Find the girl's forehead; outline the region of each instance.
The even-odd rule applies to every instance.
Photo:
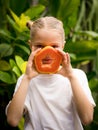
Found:
[[[59,31],[59,30],[54,29],[50,29],[46,28],[48,29],[44,28],[46,29],[39,29],[37,30],[35,35],[33,39],[34,40],[38,40],[51,41],[60,41],[61,43],[62,39],[62,36],[60,32]]]

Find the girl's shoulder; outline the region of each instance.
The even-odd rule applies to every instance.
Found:
[[[74,73],[79,74],[86,75],[86,74],[82,69],[74,68],[73,69]]]
[[[79,80],[84,80],[82,81],[86,80],[85,81],[87,80],[87,76],[85,71],[82,70],[77,68],[73,68],[73,70],[75,75],[75,77],[76,75]]]

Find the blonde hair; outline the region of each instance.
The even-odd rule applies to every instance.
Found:
[[[65,43],[65,33],[63,27],[63,23],[61,21],[54,17],[50,16],[45,16],[47,17],[42,17],[38,19],[33,22],[34,21],[29,21],[27,22],[27,26],[30,30],[30,38],[31,42],[32,40],[36,34],[37,30],[40,29],[46,28],[49,29],[55,29],[56,30],[61,34],[63,43]]]

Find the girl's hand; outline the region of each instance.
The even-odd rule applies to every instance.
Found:
[[[29,57],[28,62],[26,68],[26,73],[25,71],[26,77],[27,75],[29,79],[30,79],[38,75],[38,73],[35,68],[34,61],[34,57],[37,52],[41,50],[39,49],[36,50],[31,52],[30,56]]]
[[[63,51],[59,49],[57,49],[60,54],[62,55],[63,59],[62,63],[62,67],[59,71],[58,73],[64,76],[69,78],[73,73],[73,69],[70,62],[70,55],[67,53],[66,53]]]

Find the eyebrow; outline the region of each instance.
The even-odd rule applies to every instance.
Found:
[[[44,43],[42,42],[33,42],[31,43],[36,43],[34,44],[38,45],[43,43],[44,46]],[[60,44],[62,43],[52,42],[54,43],[50,42],[48,43],[52,45],[56,44]]]
[[[31,44],[36,45],[41,45],[43,43],[37,42],[35,42],[31,41]]]

